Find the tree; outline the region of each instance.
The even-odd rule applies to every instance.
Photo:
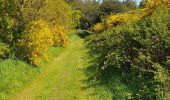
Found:
[[[125,4],[120,1],[116,0],[104,0],[100,7],[100,8],[102,12],[102,16],[104,17],[108,15],[117,13],[124,12],[128,10]]]
[[[137,8],[137,5],[135,1],[131,0],[127,0],[124,2],[127,8],[131,10]]]
[[[111,14],[119,13],[128,11],[136,8],[137,7],[135,2],[130,0],[131,1],[122,2],[118,0],[102,0],[104,1],[96,0],[66,0],[74,9],[79,10],[82,12],[82,17],[80,19],[80,28],[83,29],[88,29],[92,27],[93,25],[102,21],[102,19]]]
[[[140,3],[139,7],[142,8],[146,7],[148,3],[148,0],[142,0]]]

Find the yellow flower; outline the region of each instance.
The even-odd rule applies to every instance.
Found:
[[[59,25],[55,25],[52,29],[53,37],[54,44],[55,46],[59,46],[66,47],[68,43],[68,40],[67,31],[64,27]]]
[[[44,53],[49,47],[53,45],[53,35],[49,27],[47,22],[42,20],[38,20],[40,21],[34,21],[29,24],[26,29],[23,33],[20,40],[18,40],[18,45],[20,49],[19,49],[21,54],[20,54],[24,59],[28,61],[32,64],[34,65],[38,65],[39,64],[41,59],[44,55]]]

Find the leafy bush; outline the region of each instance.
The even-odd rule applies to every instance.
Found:
[[[167,93],[169,87],[168,86],[169,82],[168,69],[167,70],[170,53],[170,31],[168,28],[170,21],[170,14],[168,9],[164,6],[160,6],[155,9],[151,15],[146,16],[140,20],[116,26],[109,30],[96,34],[92,35],[88,40],[88,47],[91,51],[90,53],[94,55],[98,64],[98,71],[101,76],[105,76],[108,79],[112,77],[116,73],[121,73],[124,77],[125,84],[132,89],[131,98],[135,99],[149,100],[160,100],[164,99]]]
[[[0,44],[0,58],[2,58],[7,57],[10,51],[9,46],[5,45],[7,44],[1,43]]]
[[[68,39],[67,32],[65,28],[59,25],[55,25],[53,29],[52,30],[53,34],[53,38],[54,44],[55,46],[59,46],[66,47],[68,43]]]
[[[71,24],[72,28],[79,28],[80,26],[80,19],[82,15],[82,12],[79,10],[72,10],[71,13],[71,17],[72,19]]]
[[[29,24],[26,29],[22,34],[22,35],[18,41],[18,51],[19,51],[18,53],[19,57],[20,57],[34,65],[38,65],[40,61],[40,59],[44,56],[44,52],[48,49],[48,47],[53,45],[53,35],[48,25],[48,23],[42,20],[38,20],[40,21],[34,21]]]

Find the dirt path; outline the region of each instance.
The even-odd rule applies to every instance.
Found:
[[[48,67],[46,71],[41,74],[31,85],[20,93],[16,95],[17,96],[12,99],[15,100],[100,100],[96,98],[98,97],[92,97],[93,89],[83,89],[83,87],[86,87],[86,83],[84,83],[84,80],[87,79],[86,75],[85,75],[83,70],[87,62],[83,58],[86,52],[83,46],[83,40],[79,39],[70,44],[61,55],[54,60]]]

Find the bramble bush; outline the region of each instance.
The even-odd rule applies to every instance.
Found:
[[[22,35],[18,41],[18,53],[19,57],[20,57],[34,65],[38,65],[40,61],[41,58],[44,57],[44,53],[48,48],[49,47],[53,45],[53,35],[49,27],[47,22],[42,20],[38,20],[40,21],[34,21],[30,23],[22,34]]]
[[[94,56],[96,60],[98,67],[98,73],[100,77],[105,76],[105,79],[110,79],[116,73],[121,73],[122,77],[125,77],[121,80],[125,81],[124,85],[125,83],[129,87],[132,92],[129,93],[132,99],[137,100],[160,100],[165,99],[168,93],[169,89],[169,70],[168,65],[169,67],[170,53],[170,32],[169,28],[170,22],[170,13],[168,9],[163,5],[155,7],[151,15],[148,15],[139,20],[116,26],[108,30],[95,34],[94,34],[87,39],[87,46],[90,50],[90,54]]]

